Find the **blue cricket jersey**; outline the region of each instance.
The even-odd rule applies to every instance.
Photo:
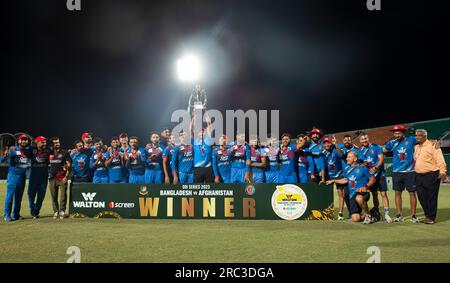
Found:
[[[84,148],[79,151],[70,154],[70,156],[72,160],[72,171],[74,175],[74,176],[81,177],[85,177],[89,176],[89,165],[91,153],[92,151],[89,149]]]
[[[316,143],[312,141],[311,141],[307,149],[307,152],[311,155],[314,169],[313,172],[316,175],[320,175],[321,171],[325,170],[326,169],[323,151],[323,144],[321,143]]]
[[[164,151],[163,147],[158,144],[159,145],[150,145],[150,147],[146,147],[145,150],[144,156],[146,169],[153,170],[162,170],[162,163],[163,151]]]
[[[90,167],[93,171],[93,177],[96,178],[103,178],[108,177],[108,171],[105,165],[105,162],[107,158],[105,154],[105,153],[94,150],[93,154],[90,159]]]
[[[183,144],[184,145],[179,145],[175,146],[172,157],[172,170],[177,172],[180,173],[192,173],[194,168],[194,153],[193,148],[191,145]]]
[[[357,166],[347,166],[346,170],[344,170],[344,177],[348,180],[349,197],[352,198],[356,194],[358,189],[363,188],[368,182],[371,177],[372,177],[367,166],[355,165]]]
[[[109,176],[110,181],[122,181],[126,179],[126,177],[124,171],[124,167],[122,163],[123,154],[120,150],[116,150],[112,149],[112,153],[108,152],[105,153],[105,157],[106,159],[110,159],[112,158],[111,162],[108,168]]]
[[[332,147],[329,151],[324,149],[323,154],[324,152],[324,158],[326,167],[326,171],[328,175],[329,179],[337,179],[342,177],[342,165],[340,156],[338,153],[337,149],[336,149]]]
[[[393,172],[405,173],[414,171],[414,148],[416,141],[414,137],[405,137],[404,139],[398,140],[394,139],[386,143],[385,149],[389,151],[393,151]]]
[[[250,158],[252,163],[257,163],[261,164],[262,162],[262,157],[266,157],[265,156],[264,148],[256,148],[250,147]],[[253,173],[264,174],[264,168],[260,168],[252,166],[252,171]]]
[[[198,137],[192,141],[194,153],[194,167],[210,167],[212,163],[212,139],[209,135],[205,133],[203,139],[199,139]]]
[[[145,158],[144,153],[145,149],[143,148],[138,149],[133,155],[132,151],[130,146],[126,151],[128,152],[129,158],[126,164],[127,168],[129,169],[130,175],[135,175],[133,176],[140,175],[144,175],[145,171]]]
[[[265,167],[266,172],[267,171],[274,172],[278,172],[279,170],[279,148],[271,147],[268,146],[263,149],[263,153],[266,158],[268,161],[268,166]]]
[[[213,150],[212,157],[213,171],[215,176],[224,176],[228,177],[230,176],[231,164],[231,158],[228,151],[228,149],[226,146],[224,149],[219,146],[218,146]]]
[[[367,147],[363,147],[363,145],[359,150],[359,159],[363,160],[367,165],[368,168],[370,169],[378,164],[379,160],[378,156],[383,154],[383,151],[381,146],[375,144],[371,144]],[[384,162],[379,169],[373,176],[377,176],[380,172],[383,176],[385,173],[384,166]]]
[[[289,144],[285,149],[280,149],[279,154],[279,158],[281,162],[280,169],[280,175],[283,176],[287,176],[296,175],[295,164],[299,160],[296,160],[296,155],[295,151],[297,146],[293,144]]]
[[[19,146],[16,146],[16,149],[10,149],[9,155],[8,158],[9,166],[8,173],[11,173],[15,175],[21,175],[26,173],[28,165],[32,156],[31,147],[29,146],[23,148]]]
[[[246,168],[247,172],[249,170],[249,166],[245,163],[250,160],[251,156],[250,155],[250,149],[248,145],[247,144],[243,145],[238,145],[234,142],[233,142],[228,149],[228,154],[230,155],[231,159],[231,167],[241,169]],[[234,150],[233,152],[231,151]]]

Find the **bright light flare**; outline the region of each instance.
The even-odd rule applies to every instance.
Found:
[[[198,81],[201,77],[202,73],[202,68],[200,59],[197,56],[193,55],[187,55],[178,60],[177,62],[177,66],[178,78],[182,81],[190,82],[194,82]]]

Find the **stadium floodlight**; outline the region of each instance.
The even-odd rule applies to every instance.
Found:
[[[196,82],[201,78],[202,72],[202,68],[200,59],[196,56],[191,54],[187,55],[186,55],[177,61],[177,67],[178,77],[181,81],[188,82]]]

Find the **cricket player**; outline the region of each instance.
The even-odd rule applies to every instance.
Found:
[[[336,148],[337,142],[336,138],[333,135],[333,139],[328,137],[323,139],[324,156],[325,160],[326,168],[326,179],[330,180],[343,179],[343,170],[341,161],[342,155],[339,154]],[[343,212],[344,198],[344,187],[347,185],[341,184],[336,184],[336,188],[338,193],[338,220],[344,220]]]
[[[344,177],[340,179],[328,180],[325,184],[347,184],[349,189],[350,204],[349,208],[351,215],[352,222],[359,222],[363,219],[363,224],[369,224],[373,223],[371,216],[369,212],[367,203],[370,198],[370,187],[376,182],[375,177],[370,174],[368,167],[358,163],[358,152],[352,151],[347,154],[347,163],[348,165],[344,171]]]
[[[124,153],[124,158],[126,166],[129,171],[129,183],[138,184],[145,183],[145,166],[144,168],[145,160],[144,153],[145,149],[139,148],[138,139],[136,136],[130,136],[129,141],[130,146]]]
[[[374,144],[370,142],[368,134],[362,133],[359,138],[361,146],[359,150],[359,157],[365,164],[369,169],[370,174],[374,176],[376,180],[375,184],[371,188],[373,199],[373,203],[374,207],[371,209],[373,210],[371,214],[378,220],[379,211],[379,207],[378,192],[380,192],[382,199],[384,210],[384,218],[387,223],[391,223],[392,220],[389,214],[389,200],[387,194],[388,189],[384,165],[384,156],[382,147],[378,145]]]
[[[191,123],[191,137],[193,137],[191,142],[193,146],[194,154],[194,174],[196,183],[204,183],[202,182],[210,183],[214,182],[214,175],[212,167],[212,147],[213,141],[211,137],[211,121],[207,111],[204,116],[207,124],[207,128],[201,128],[195,136],[195,123],[196,111],[193,111],[193,117]]]
[[[153,132],[150,137],[150,143],[146,146],[144,154],[145,166],[145,183],[153,183],[162,184],[164,180],[163,170],[162,165],[163,160],[162,155],[164,150],[162,146],[159,144],[160,138],[159,134]]]
[[[119,149],[122,153],[129,152],[130,148],[129,143],[129,139],[127,133],[123,132],[120,134],[119,135],[120,149]],[[124,165],[123,173],[125,177],[126,182],[128,182],[129,176],[129,170]]]
[[[250,153],[250,149],[248,145],[245,141],[245,133],[238,133],[236,137],[236,141],[230,144],[228,151],[229,156],[230,155],[231,160],[230,179],[230,183],[250,183],[250,160],[251,158]]]
[[[278,183],[279,173],[280,168],[279,161],[279,155],[280,149],[279,145],[278,140],[277,138],[272,136],[268,139],[266,147],[264,149],[264,156],[265,154],[267,161],[268,159],[268,166],[265,167],[265,175],[266,183]]]
[[[255,183],[265,183],[265,177],[266,157],[264,148],[260,146],[259,138],[256,136],[252,136],[254,137],[250,137],[249,144],[250,142],[250,166],[251,180]]]
[[[172,157],[172,168],[174,179],[173,183],[176,184],[194,183],[194,153],[192,145],[186,144],[185,140],[185,136],[184,132],[179,132],[179,140],[180,144],[174,147],[174,151]]]
[[[89,168],[90,162],[90,157],[92,154],[92,150],[89,148],[85,148],[81,139],[74,142],[75,149],[71,150],[70,157],[72,161],[73,182],[90,182],[90,172]]]
[[[297,169],[298,179],[300,183],[306,183],[310,182],[310,176],[314,171],[314,165],[311,154],[308,152],[308,148],[306,147],[307,137],[303,134],[299,134],[296,139],[297,147],[296,155],[297,163]]]
[[[281,142],[279,154],[279,158],[281,162],[280,170],[278,178],[278,183],[298,183],[297,173],[295,167],[295,163],[297,162],[296,155],[297,148],[295,144],[291,144],[291,135],[285,132],[281,137]]]
[[[48,181],[49,171],[48,172],[49,164],[49,159],[50,151],[47,147],[46,138],[42,136],[38,136],[35,140],[36,148],[32,149],[31,164],[31,168],[29,180],[28,191],[28,196],[31,216],[35,219],[40,218],[40,211],[46,193]]]
[[[228,150],[228,141],[227,137],[224,133],[219,139],[219,146],[215,148],[212,153],[212,160],[213,170],[215,178],[215,183],[219,183],[221,182],[226,183],[230,183],[231,165],[231,159]]]
[[[102,139],[97,137],[93,140],[94,146],[94,150],[93,154],[90,159],[90,169],[92,170],[93,174],[93,183],[109,183],[109,175],[106,164],[106,160],[107,158],[105,152],[103,152],[103,143]]]
[[[70,154],[66,151],[61,149],[60,139],[57,137],[53,137],[50,139],[51,147],[51,152],[49,156],[50,164],[49,184],[49,188],[52,198],[52,204],[54,213],[53,218],[56,219],[58,218],[62,219],[65,217],[65,213],[67,201],[67,191],[69,175],[71,171],[71,162]],[[58,201],[58,196],[60,192],[60,201]]]
[[[124,154],[120,149],[120,144],[119,139],[116,135],[115,137],[111,138],[111,145],[105,153],[105,165],[108,171],[109,179],[109,183],[127,183],[125,172],[125,164],[123,156]]]
[[[172,158],[174,150],[175,144],[174,136],[173,135],[169,135],[168,142],[167,140],[168,144],[165,148],[162,154],[162,158],[165,184],[170,184],[173,182],[172,163]]]
[[[32,156],[31,148],[29,145],[29,137],[23,134],[18,137],[18,143],[16,147],[12,147],[6,150],[2,159],[8,161],[9,165],[7,180],[7,186],[4,210],[4,221],[6,222],[18,220],[22,220],[23,218],[20,214],[21,205],[23,194],[25,187],[27,166]],[[11,214],[13,204],[14,202],[14,208]]]
[[[325,183],[325,164],[323,152],[323,145],[320,141],[324,134],[317,128],[313,128],[309,134],[310,142],[308,149],[309,154],[311,154],[313,162],[313,167],[314,169],[312,174],[310,174],[310,181],[318,183]]]
[[[393,177],[392,175],[393,189],[395,192],[395,202],[397,215],[394,219],[394,222],[399,222],[404,220],[402,213],[402,193],[405,188],[408,190],[410,196],[411,220],[414,223],[419,223],[419,220],[416,215],[416,210],[417,202],[415,184],[414,159],[414,148],[416,141],[414,137],[405,136],[406,128],[402,125],[396,125],[391,130],[393,133],[394,139],[387,142],[383,150],[384,153],[393,151]]]

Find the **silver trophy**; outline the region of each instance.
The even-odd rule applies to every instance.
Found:
[[[199,84],[197,84],[192,91],[189,100],[188,105],[188,109],[189,113],[191,113],[196,109],[202,109],[200,110],[206,109],[206,105],[207,101],[206,91],[204,89],[203,90]]]

